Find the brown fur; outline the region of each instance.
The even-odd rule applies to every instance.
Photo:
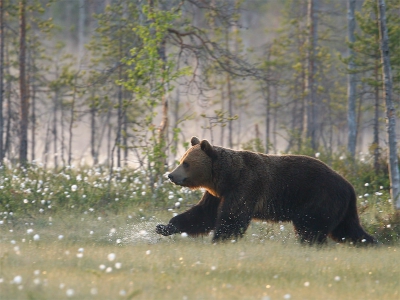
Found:
[[[205,234],[214,229],[213,242],[241,236],[246,231],[251,219],[257,219],[271,221],[292,221],[296,232],[304,243],[324,243],[328,235],[337,242],[345,241],[375,243],[374,239],[363,230],[359,222],[356,205],[356,195],[351,184],[321,161],[310,157],[297,155],[268,155],[246,151],[238,151],[210,145],[206,140],[201,141],[194,136],[191,141],[192,146],[183,156],[178,167],[168,175],[170,180],[176,184],[194,189],[203,187],[206,191],[198,204],[187,211],[171,219],[168,225],[157,225],[156,232],[165,235],[183,232],[193,235]]]

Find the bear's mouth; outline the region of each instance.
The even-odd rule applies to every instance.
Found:
[[[180,179],[170,178],[170,181],[176,185],[182,186],[186,186],[185,185],[186,178]]]

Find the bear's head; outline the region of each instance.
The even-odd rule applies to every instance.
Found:
[[[206,140],[201,141],[196,137],[192,137],[191,142],[192,147],[188,149],[181,159],[179,164],[168,176],[171,181],[175,184],[191,188],[213,188],[212,177],[212,161],[217,157],[217,153],[213,146]]]

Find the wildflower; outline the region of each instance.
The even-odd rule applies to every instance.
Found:
[[[73,289],[69,289],[66,291],[66,295],[69,297],[72,297],[74,294],[74,290]]]
[[[91,288],[90,292],[92,295],[96,295],[98,292],[97,288]]]
[[[115,263],[115,267],[116,269],[120,269],[122,265],[120,262],[116,262],[118,263]]]
[[[150,255],[151,254],[151,250],[147,250],[146,253],[146,255]]]
[[[99,267],[100,270],[105,270],[106,268],[107,267],[103,264],[99,265]]]
[[[186,232],[182,232],[181,235],[181,237],[185,238],[189,236],[188,235]]]
[[[22,282],[22,277],[19,275],[18,275],[14,277],[13,282],[13,283],[17,284],[21,284]]]
[[[336,281],[340,281],[341,279],[341,277],[339,276],[335,276],[334,279]]]
[[[109,261],[114,261],[116,257],[115,253],[110,253],[110,255],[109,253],[107,257]]]
[[[33,229],[29,228],[31,229],[27,229],[27,234],[31,234],[33,231]]]
[[[364,187],[365,186],[368,187],[369,185],[369,183],[365,183]]]
[[[290,294],[286,294],[282,297],[285,299],[290,299],[291,297],[291,295]]]
[[[111,267],[107,267],[106,269],[106,273],[108,273],[112,272],[112,268]]]
[[[316,154],[315,152],[315,157],[318,158],[320,157],[320,153],[318,151]]]
[[[33,237],[34,242],[35,241],[38,241],[40,238],[39,234],[35,234]]]
[[[310,283],[310,281],[309,283],[308,281],[304,283],[305,288],[306,287],[309,287]]]

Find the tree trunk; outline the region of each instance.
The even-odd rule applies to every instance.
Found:
[[[9,153],[10,149],[11,133],[12,108],[11,103],[12,103],[11,98],[12,93],[11,92],[12,88],[10,72],[10,66],[9,51],[8,46],[6,46],[4,56],[5,54],[5,65],[2,65],[3,71],[5,71],[6,76],[5,89],[6,91],[5,96],[6,94],[6,108],[7,108],[6,112],[7,120],[5,126],[4,148],[3,149],[3,157],[5,157],[7,153]],[[5,70],[4,69],[5,66]]]
[[[53,106],[53,127],[52,131],[53,135],[53,142],[54,168],[57,169],[58,167],[58,138],[57,121],[58,101],[58,91],[55,91]]]
[[[0,164],[4,163],[3,162],[4,156],[3,148],[4,124],[3,112],[4,94],[4,32],[4,0],[0,0]]]
[[[83,56],[84,48],[84,37],[85,17],[85,0],[79,0],[79,8],[78,35],[78,54],[79,60],[82,60]]]
[[[228,103],[228,116],[230,119],[233,115],[233,96],[232,91],[231,76],[228,71],[226,74],[227,91]],[[233,148],[233,120],[229,119],[228,122],[228,146],[229,148]],[[226,32],[225,40],[227,49],[229,49],[229,27]]]
[[[19,66],[20,100],[20,133],[19,131],[20,139],[19,160],[22,165],[26,164],[27,160],[28,138],[28,124],[29,108],[28,89],[26,83],[26,74],[25,70],[26,66],[26,19],[25,12],[26,0],[21,0],[19,4],[20,22],[20,38],[19,51],[20,49],[19,58]]]
[[[317,24],[318,20],[317,11],[318,0],[308,0],[308,28],[309,32],[308,37],[308,47],[307,54],[308,72],[306,78],[307,101],[306,110],[306,123],[305,121],[306,129],[306,137],[309,141],[312,149],[316,150],[317,146],[316,135],[317,126],[316,122],[317,116],[317,111],[316,90],[315,85],[316,63],[316,50],[318,38],[317,31]]]
[[[32,163],[35,159],[36,137],[36,96],[35,75],[35,65],[34,54],[30,52],[30,62],[29,66],[30,72],[30,76],[31,98],[31,127],[32,125],[31,132],[31,159]]]
[[[348,140],[347,149],[353,159],[354,159],[355,155],[357,136],[356,111],[356,74],[353,72],[355,68],[354,57],[354,52],[349,46],[348,51],[349,56],[348,69],[348,92],[347,90],[348,98]],[[356,0],[348,0],[347,4],[348,6],[347,20],[348,22],[348,39],[349,43],[355,43],[355,12]]]
[[[390,61],[389,50],[389,43],[388,32],[386,24],[386,8],[384,0],[377,0],[379,21],[380,49],[381,53],[383,85],[383,92],[385,100],[387,120],[387,130],[389,146],[389,173],[391,188],[391,195],[395,209],[400,210],[400,200],[399,196],[400,186],[400,180],[398,164],[397,149],[396,124],[396,112],[392,100],[392,78]]]
[[[168,99],[166,93],[165,86],[161,101],[162,111],[162,119],[161,123],[159,127],[159,143],[161,152],[159,153],[162,154],[167,153],[167,130],[169,121],[168,112]],[[158,51],[160,59],[163,63],[163,69],[165,69],[167,61],[166,50],[166,40],[164,39],[161,44]],[[164,173],[165,165],[166,161],[165,158],[162,158],[162,162],[160,164],[160,175]],[[165,84],[163,81],[163,87]]]
[[[380,162],[380,157],[379,136],[379,104],[380,100],[379,95],[379,87],[375,84],[374,91],[374,102],[375,100],[374,107],[374,111],[373,132],[373,139],[372,146],[374,161],[374,170],[377,175],[379,173],[380,165],[379,160]],[[376,60],[374,74],[375,78],[375,82],[379,82],[379,62],[377,61]]]
[[[91,97],[90,112],[90,125],[91,123],[90,130],[90,141],[91,154],[94,166],[98,164],[98,154],[96,151],[96,143],[95,139],[96,133],[96,103],[94,97],[94,89],[92,89]]]
[[[68,152],[68,163],[67,161],[68,166],[71,166],[72,162],[72,152],[73,132],[73,126],[75,119],[75,104],[77,90],[76,92],[77,81],[77,78],[76,76],[74,80],[73,95],[71,103],[70,114],[69,133]]]

